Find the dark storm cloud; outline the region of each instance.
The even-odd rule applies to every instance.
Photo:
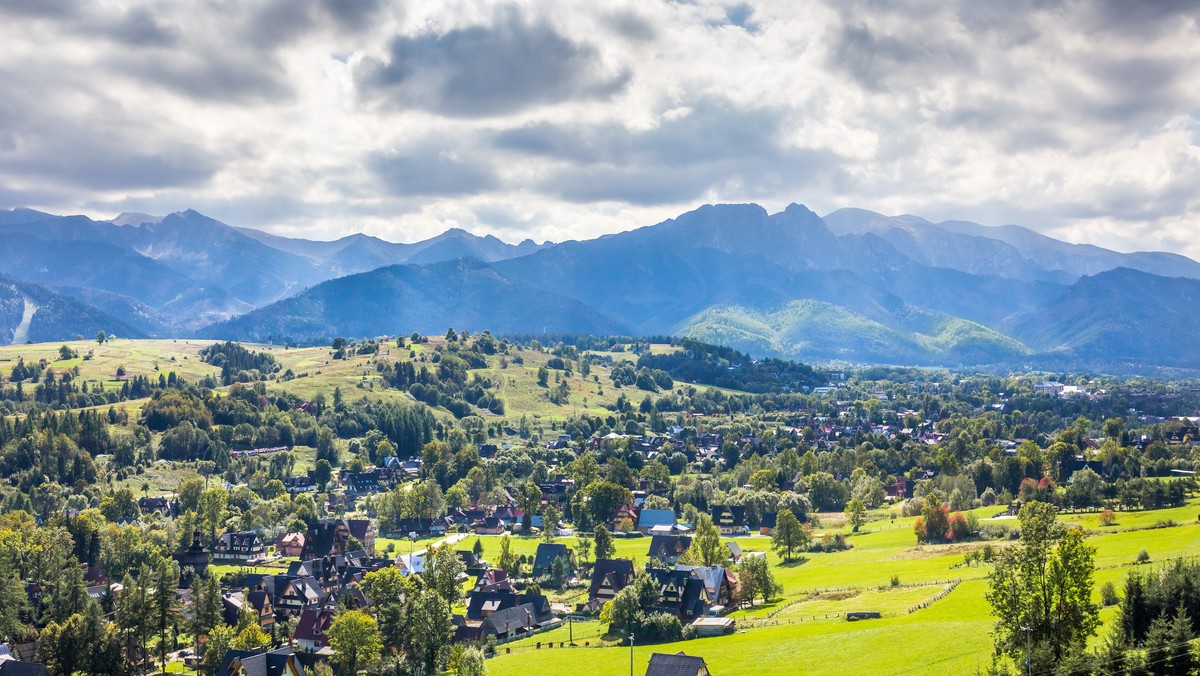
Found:
[[[543,104],[572,100],[606,99],[625,87],[632,74],[627,70],[609,73],[594,45],[566,38],[545,22],[528,19],[514,8],[499,11],[494,25],[451,30],[443,34],[425,33],[414,36],[397,36],[390,42],[387,61],[366,59],[355,74],[358,87],[367,96],[401,108],[420,108],[456,117],[483,117],[507,114]]]
[[[712,99],[699,102],[689,114],[670,117],[651,130],[632,131],[618,125],[589,126],[538,124],[497,134],[494,142],[497,148],[533,155],[546,156],[565,162],[565,166],[540,183],[539,190],[575,202],[615,200],[644,205],[683,202],[698,198],[711,189],[732,184],[748,195],[779,188],[796,189],[820,176],[837,173],[838,158],[831,153],[783,147],[780,139],[784,121],[780,110],[740,108],[724,100]]]
[[[499,186],[500,182],[492,168],[486,164],[476,164],[456,158],[450,153],[442,151],[434,144],[423,145],[385,153],[373,153],[367,160],[366,165],[382,184],[388,194],[398,197],[444,197],[468,195],[490,190]]]
[[[286,71],[273,57],[233,47],[226,49],[197,47],[189,50],[179,50],[165,58],[146,58],[141,54],[121,53],[110,56],[110,65],[122,72],[145,83],[152,83],[194,99],[251,104],[273,102],[293,98],[294,89]]]

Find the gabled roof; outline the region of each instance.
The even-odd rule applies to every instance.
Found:
[[[599,590],[604,584],[607,577],[615,592],[619,591],[625,587],[633,577],[633,568],[632,561],[628,559],[601,559],[595,563],[592,573],[591,584],[589,588],[589,599],[595,598]]]
[[[310,606],[302,609],[295,631],[295,639],[300,640],[306,640],[328,644],[327,633],[337,611],[322,608],[317,606]]]
[[[526,631],[536,626],[536,617],[532,605],[526,604],[505,609],[492,614],[485,619],[481,628],[483,634],[492,633],[500,635],[505,635],[515,632]]]
[[[299,676],[306,676],[306,672],[301,664],[296,658],[293,649],[284,647],[269,652],[228,650],[221,667],[217,672],[217,676],[231,676],[240,672],[232,670],[236,662],[247,676],[291,676],[288,666],[293,667]]]
[[[676,519],[674,511],[669,509],[661,510],[655,510],[643,509],[638,517],[637,528],[651,528],[662,525],[669,526],[674,524]]]
[[[507,591],[477,591],[470,594],[467,600],[466,619],[479,620],[488,615],[520,605],[518,595],[511,589]]]
[[[534,576],[546,574],[550,573],[554,560],[561,557],[566,557],[569,568],[572,563],[571,552],[564,543],[547,543],[543,542],[538,545],[532,570]]]
[[[49,672],[43,665],[11,659],[0,660],[0,675],[5,676],[48,676]]]
[[[646,671],[646,676],[696,676],[709,674],[706,663],[703,658],[696,656],[688,656],[682,652],[674,654],[653,653]]]
[[[692,540],[691,536],[673,535],[654,535],[652,538],[648,555],[652,558],[676,558],[690,548]]]

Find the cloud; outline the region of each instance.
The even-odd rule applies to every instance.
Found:
[[[367,58],[359,65],[355,82],[366,97],[399,108],[417,108],[455,117],[487,117],[504,115],[540,105],[570,100],[607,99],[627,86],[632,72],[623,68],[613,68],[605,63],[598,49],[586,41],[567,38],[544,20],[532,19],[516,8],[498,11],[494,25],[457,28],[441,33],[427,31],[414,35],[397,35],[388,46],[386,60]]]
[[[1200,212],[1200,78],[1200,8],[1171,0],[1014,0],[1002,3],[923,0],[817,0],[803,6],[763,0],[559,2],[480,0],[426,3],[374,0],[232,0],[69,2],[64,0],[0,0],[0,204],[75,213],[91,208],[168,212],[195,205],[237,224],[321,238],[360,229],[391,238],[423,238],[446,227],[499,228],[511,239],[583,238],[660,221],[707,201],[757,201],[773,211],[795,200],[826,212],[842,206],[993,223],[1011,222],[1103,245],[1145,249],[1176,247],[1200,257],[1192,231]]]
[[[500,181],[493,170],[485,164],[476,164],[459,158],[454,152],[441,149],[429,143],[401,150],[375,153],[368,157],[366,164],[372,173],[378,178],[387,194],[398,197],[450,197],[473,194],[491,190],[500,186]]]

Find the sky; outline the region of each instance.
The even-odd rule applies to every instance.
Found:
[[[582,239],[654,223],[710,202],[757,202],[773,212],[795,201],[823,214],[848,205],[894,215],[1020,224],[1060,238],[1123,250],[1167,250],[1200,257],[1200,10],[1194,1],[1156,0],[955,2],[948,0],[777,2],[620,0],[527,2],[336,0],[0,0],[0,205],[110,218],[125,210],[161,214],[192,208],[231,224],[319,240],[363,231],[392,241],[417,241],[454,226],[512,241]]]

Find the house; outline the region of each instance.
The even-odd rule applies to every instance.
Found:
[[[659,587],[659,604],[654,608],[660,612],[665,612],[676,616],[685,624],[707,614],[709,604],[703,577],[693,570],[672,570],[660,568],[647,568],[646,574],[653,576]]]
[[[777,512],[765,512],[762,516],[759,528],[760,534],[768,536],[771,535],[776,525],[777,519]]]
[[[404,576],[423,573],[425,568],[425,552],[419,552],[412,554],[403,554],[396,557],[396,566]]]
[[[480,637],[485,639],[489,636],[495,636],[497,641],[500,642],[518,637],[532,631],[538,627],[535,611],[531,604],[524,604],[498,611],[489,615],[480,626]]]
[[[711,516],[713,522],[718,528],[722,535],[743,535],[749,532],[746,519],[746,510],[744,506],[721,505],[713,507]]]
[[[282,534],[278,537],[275,543],[276,553],[281,556],[294,557],[298,557],[302,555],[306,538],[304,533],[295,532]]]
[[[0,676],[48,676],[49,673],[45,666],[35,663],[17,660],[10,656],[0,655]]]
[[[456,550],[456,554],[465,567],[465,572],[469,575],[479,576],[485,572],[488,568],[488,562],[478,556],[471,550]]]
[[[618,506],[609,522],[610,530],[614,532],[620,531],[623,524],[627,519],[630,525],[637,524],[639,518],[637,510],[635,506],[631,504],[626,504]]]
[[[595,611],[600,609],[633,580],[633,564],[629,559],[601,559],[595,563],[592,572],[591,584],[589,588],[587,609]]]
[[[511,591],[515,590],[506,571],[502,569],[492,568],[484,571],[478,576],[473,591],[500,591],[504,590]]]
[[[301,613],[296,627],[294,637],[297,645],[301,650],[315,652],[329,646],[328,631],[333,621],[336,611],[318,606],[311,606],[304,609]]]
[[[516,591],[510,588],[506,590],[484,591],[472,591],[467,598],[466,619],[471,620],[483,620],[495,613],[520,605]]]
[[[575,564],[573,552],[563,543],[547,543],[543,542],[538,545],[531,574],[535,577],[548,576],[553,573],[553,566],[556,559],[564,559],[568,578],[574,575]]]
[[[278,593],[273,596],[277,613],[293,616],[301,612],[308,607],[320,603],[323,595],[322,588],[316,578],[312,577],[290,578],[283,576],[271,576],[276,578],[283,577],[285,581]]]
[[[222,595],[223,605],[223,618],[226,624],[235,627],[239,624],[240,615],[244,608],[251,610],[257,616],[260,627],[267,629],[275,624],[275,612],[268,593],[262,589],[246,591],[230,592]]]
[[[281,480],[288,492],[293,494],[297,493],[316,492],[318,488],[315,481],[312,476],[305,475],[290,477],[285,477]]]
[[[500,518],[493,516],[482,518],[474,524],[474,532],[478,535],[499,535],[505,532],[505,524]]]
[[[144,514],[156,513],[163,517],[175,516],[178,512],[178,503],[165,497],[143,497],[138,499],[138,504],[140,511]]]
[[[307,673],[290,647],[284,647],[267,652],[229,650],[221,666],[217,671],[217,676],[307,676]]]
[[[397,520],[388,533],[388,537],[399,538],[408,538],[428,536],[443,536],[446,532],[446,526],[444,522],[438,519],[405,518]]]
[[[212,551],[212,562],[217,563],[244,563],[264,559],[267,551],[257,533],[253,531],[241,531],[239,532],[228,532],[221,535],[213,546]]]
[[[679,535],[653,535],[647,557],[660,560],[668,565],[674,565],[680,556],[691,547],[692,540],[691,536]]]
[[[644,676],[711,676],[706,663],[703,658],[696,656],[688,656],[682,652],[674,654],[653,653]]]
[[[687,571],[703,580],[704,584],[707,604],[711,606],[717,606],[728,607],[732,604],[735,592],[738,587],[738,581],[732,570],[726,567],[718,566],[688,566],[676,564],[675,571]]]
[[[657,510],[643,509],[640,513],[636,525],[636,530],[647,535],[651,534],[653,528],[665,526],[671,529],[675,524],[676,520],[674,511],[669,509],[661,510]]]
[[[374,556],[376,532],[369,519],[327,519],[321,520],[310,528],[306,536],[301,558],[306,559],[322,558],[331,555],[344,554],[355,549],[353,541],[357,542],[365,552]]]

